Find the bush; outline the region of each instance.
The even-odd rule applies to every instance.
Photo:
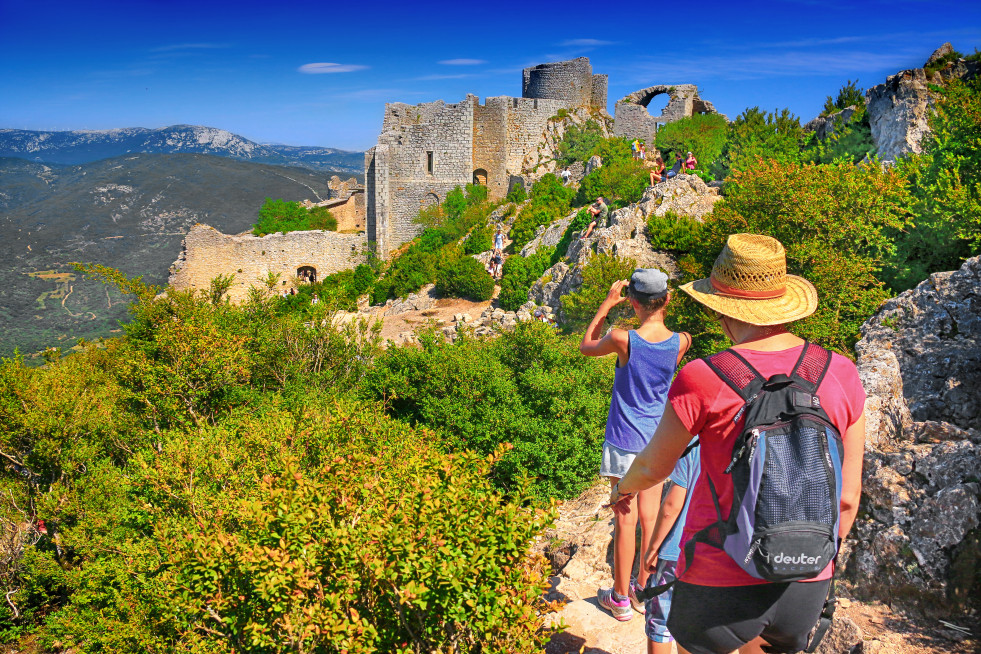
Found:
[[[527,198],[527,193],[523,184],[518,183],[513,185],[506,197],[506,201],[515,205],[523,203]]]
[[[712,174],[718,179],[726,178],[732,170],[749,170],[759,165],[763,160],[774,160],[783,164],[799,163],[801,148],[808,143],[812,135],[804,131],[800,124],[799,119],[786,109],[779,112],[767,113],[756,107],[747,109],[734,120],[729,126],[726,144],[722,156],[712,165]]]
[[[514,446],[496,463],[492,479],[499,488],[510,489],[524,476],[532,478],[532,490],[538,498],[575,496],[595,478],[596,464],[600,456],[613,367],[602,361],[581,356],[578,352],[579,337],[559,335],[553,327],[539,322],[526,322],[494,339],[461,338],[450,344],[433,335],[421,338],[422,348],[390,348],[384,353],[366,384],[373,398],[386,398],[390,415],[433,430],[451,449],[491,453],[504,441]]]
[[[723,116],[716,114],[698,114],[663,125],[657,132],[655,142],[666,163],[672,161],[675,153],[681,153],[684,157],[688,151],[692,151],[695,155],[700,167],[707,171],[722,152],[727,137],[727,121]]]
[[[489,225],[485,225],[474,229],[464,243],[464,253],[469,255],[481,253],[492,249],[494,229]]]
[[[669,211],[663,216],[650,215],[647,223],[648,237],[653,249],[684,253],[691,252],[699,248],[704,238],[704,226],[703,222],[687,215],[679,215]]]
[[[519,213],[512,226],[510,236],[513,242],[513,249],[520,249],[533,238],[538,227],[549,224],[568,210],[569,204],[575,192],[572,188],[564,186],[556,175],[546,174],[533,185],[531,193],[531,202],[525,205]]]
[[[494,281],[480,262],[469,256],[461,256],[442,266],[439,270],[436,281],[436,291],[445,296],[463,297],[478,301],[484,301],[492,298],[494,287]]]
[[[864,111],[865,105],[865,89],[861,88],[857,86],[858,80],[848,80],[846,84],[842,86],[837,95],[837,97],[827,96],[821,115],[826,116],[851,106]]]
[[[326,208],[316,207],[312,210],[308,210],[297,202],[286,202],[281,199],[277,200],[267,198],[260,209],[258,220],[253,229],[253,235],[260,236],[279,232],[284,233],[295,231],[320,230],[336,231],[337,221]]]
[[[608,293],[613,282],[618,280],[629,279],[636,267],[636,261],[605,254],[598,254],[589,259],[582,271],[582,285],[578,291],[566,295],[561,298],[563,319],[573,324],[583,325],[591,320],[602,301]],[[625,308],[622,302],[611,315],[615,318],[619,315],[626,315],[630,305]]]
[[[609,163],[605,160],[603,165],[586,176],[580,184],[575,200],[578,205],[590,204],[599,196],[605,197],[608,203],[623,206],[640,200],[650,183],[650,171],[640,160],[626,159],[615,159]]]
[[[603,133],[600,125],[593,120],[589,120],[581,126],[576,124],[569,125],[556,149],[556,160],[560,166],[567,166],[578,161],[586,161],[595,154],[598,146],[603,139]]]
[[[531,287],[544,273],[546,269],[552,265],[552,256],[553,250],[549,248],[540,248],[536,253],[528,257],[512,256],[505,261],[502,272],[501,289],[498,299],[499,306],[507,311],[516,311],[528,301],[528,293]]]

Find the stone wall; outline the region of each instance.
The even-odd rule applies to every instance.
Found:
[[[614,135],[643,140],[649,145],[653,144],[659,124],[664,124],[697,114],[718,113],[710,102],[704,100],[699,97],[697,86],[690,84],[679,85],[655,85],[633,92],[615,104]],[[670,95],[669,103],[659,115],[652,115],[647,108],[654,97],[665,94]]]
[[[375,244],[382,259],[422,230],[415,220],[420,209],[430,204],[441,203],[454,187],[476,182],[486,184],[490,199],[497,200],[506,196],[513,179],[522,176],[551,156],[545,147],[551,119],[564,109],[574,113],[605,111],[607,77],[593,74],[587,58],[538,66],[524,70],[524,98],[503,96],[490,98],[483,104],[472,94],[456,105],[439,101],[414,105],[393,102],[386,105],[382,131],[376,146],[365,154],[366,224],[367,238]]]
[[[287,288],[294,284],[298,268],[308,266],[315,268],[318,278],[353,267],[365,261],[366,237],[362,234],[340,234],[335,232],[309,231],[272,234],[257,238],[250,234],[226,235],[207,225],[195,224],[185,238],[182,252],[171,268],[169,285],[177,290],[199,290],[208,288],[212,279],[221,274],[234,276],[234,282],[229,291],[231,302],[240,302],[246,299],[250,286],[261,286],[270,273],[281,275],[280,288]]]
[[[605,84],[600,83],[603,88],[594,93],[593,83],[595,78],[588,58],[581,57],[571,60],[537,65],[523,70],[522,96],[526,98],[553,99],[561,101],[568,107],[579,107],[592,106],[598,109],[605,109],[606,103]]]

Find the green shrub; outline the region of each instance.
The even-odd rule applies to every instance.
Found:
[[[774,160],[783,164],[791,164],[800,162],[800,149],[808,143],[812,135],[804,131],[800,124],[799,119],[786,108],[779,112],[767,113],[756,107],[745,109],[729,126],[726,142],[722,155],[713,165],[711,172],[718,179],[725,179],[732,170],[747,170],[757,167],[763,160]]]
[[[514,446],[497,461],[492,479],[499,488],[510,489],[524,476],[531,476],[533,492],[539,497],[573,497],[594,479],[609,402],[612,367],[605,362],[584,357],[578,354],[579,336],[560,336],[552,326],[528,321],[494,339],[461,338],[450,344],[434,336],[421,338],[422,348],[388,348],[365,383],[373,398],[386,398],[389,414],[435,431],[439,439],[455,450],[471,450],[488,455],[504,441]]]
[[[519,183],[512,186],[507,195],[506,200],[514,205],[523,203],[527,198],[527,193],[524,187],[524,185]]]
[[[494,281],[479,261],[469,256],[461,256],[442,266],[439,270],[436,281],[436,291],[445,296],[463,297],[478,301],[488,300],[492,297],[494,288]]]
[[[655,142],[666,162],[673,161],[674,153],[681,153],[684,157],[688,151],[693,152],[700,167],[707,171],[723,151],[727,134],[727,121],[723,116],[716,114],[697,114],[666,124],[657,131]]]
[[[928,75],[943,69],[960,59],[965,55],[955,50],[946,54],[924,67],[925,71]]]
[[[859,80],[848,80],[846,84],[842,86],[835,98],[831,96],[827,96],[821,115],[826,116],[851,106],[864,111],[865,105],[865,89],[857,86]]]
[[[450,220],[456,220],[461,217],[468,204],[464,191],[459,186],[448,192],[444,201],[441,205],[442,210]]]
[[[602,129],[594,120],[589,120],[581,126],[576,124],[569,125],[557,147],[556,154],[556,160],[562,166],[567,166],[578,161],[586,161],[594,154],[596,154],[596,149],[603,139]]]
[[[502,272],[501,289],[498,299],[499,306],[507,311],[517,311],[522,305],[528,301],[528,292],[533,284],[543,275],[546,269],[552,265],[553,248],[540,248],[536,253],[528,257],[512,256],[505,261]]]
[[[582,285],[578,291],[566,295],[561,298],[563,319],[573,324],[582,325],[590,321],[601,303],[608,293],[613,282],[618,280],[629,279],[636,267],[636,261],[632,259],[622,258],[606,254],[599,254],[590,258],[582,270]],[[624,302],[614,309],[612,316],[625,315],[630,306],[624,308]]]
[[[297,202],[287,202],[280,199],[275,201],[267,197],[259,212],[258,220],[253,229],[253,235],[260,236],[279,232],[284,233],[295,231],[320,230],[336,231],[337,221],[326,208],[316,207],[312,210],[308,210]]]
[[[531,202],[524,206],[513,223],[510,235],[515,250],[520,249],[533,238],[538,227],[549,224],[567,211],[571,200],[575,192],[572,188],[567,187],[554,175],[546,174],[533,185],[531,193]]]
[[[485,225],[474,229],[464,244],[464,250],[465,254],[478,254],[486,251],[492,249],[494,229],[489,225]]]
[[[620,206],[639,201],[650,184],[650,170],[639,160],[627,159],[615,159],[609,164],[605,159],[602,166],[593,171],[581,181],[575,201],[579,205],[591,204],[598,196],[603,196],[611,206],[615,203]]]
[[[468,205],[472,206],[481,204],[487,201],[488,195],[488,189],[485,185],[475,184],[467,184],[465,188],[465,194]]]
[[[587,208],[582,208],[576,215],[570,223],[559,242],[556,246],[549,265],[553,265],[566,256],[569,247],[572,241],[574,232],[581,232],[586,229],[592,220],[592,216]]]
[[[702,222],[690,216],[684,215],[679,215],[669,211],[663,216],[650,215],[647,223],[648,237],[653,249],[671,251],[679,253],[691,252],[700,246],[704,237],[704,226]]]

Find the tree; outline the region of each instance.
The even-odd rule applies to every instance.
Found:
[[[826,116],[851,106],[860,108],[864,108],[865,104],[865,90],[857,86],[858,80],[853,81],[849,80],[846,84],[841,87],[836,98],[828,95],[822,111],[821,115]]]
[[[730,171],[743,170],[756,166],[763,160],[773,160],[783,164],[799,163],[801,147],[809,141],[811,135],[803,130],[797,117],[786,108],[778,112],[766,113],[756,106],[745,110],[729,127],[728,139],[723,154],[713,167],[713,173],[717,179],[728,175]]]
[[[574,123],[568,127],[558,145],[556,159],[560,165],[567,166],[577,161],[586,161],[595,153],[595,149],[603,139],[603,134],[599,125],[594,120],[588,120],[581,126]]]
[[[666,161],[670,161],[674,153],[679,152],[683,155],[689,151],[693,152],[698,160],[700,168],[707,170],[720,155],[726,142],[727,122],[723,116],[716,114],[697,114],[665,125],[658,130],[655,142]]]

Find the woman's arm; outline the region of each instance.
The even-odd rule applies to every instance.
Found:
[[[605,336],[601,336],[603,323],[612,308],[626,299],[622,294],[622,289],[628,285],[630,280],[620,280],[613,283],[607,296],[603,301],[594,317],[585,331],[579,348],[581,353],[586,356],[602,356],[614,353],[618,354],[621,364],[625,363],[628,356],[627,346],[629,341],[626,332],[619,330],[613,330]]]
[[[629,511],[629,502],[616,504],[627,496],[663,482],[671,473],[677,461],[692,438],[671,404],[667,402],[663,415],[654,435],[645,447],[636,457],[625,475],[612,489],[610,503],[616,505],[615,509]]]
[[[857,421],[846,430],[843,440],[843,446],[844,452],[842,470],[842,482],[841,513],[839,531],[839,538],[844,539],[850,531],[856,518],[860,500],[862,487],[862,472],[865,442],[866,416],[864,410]]]

